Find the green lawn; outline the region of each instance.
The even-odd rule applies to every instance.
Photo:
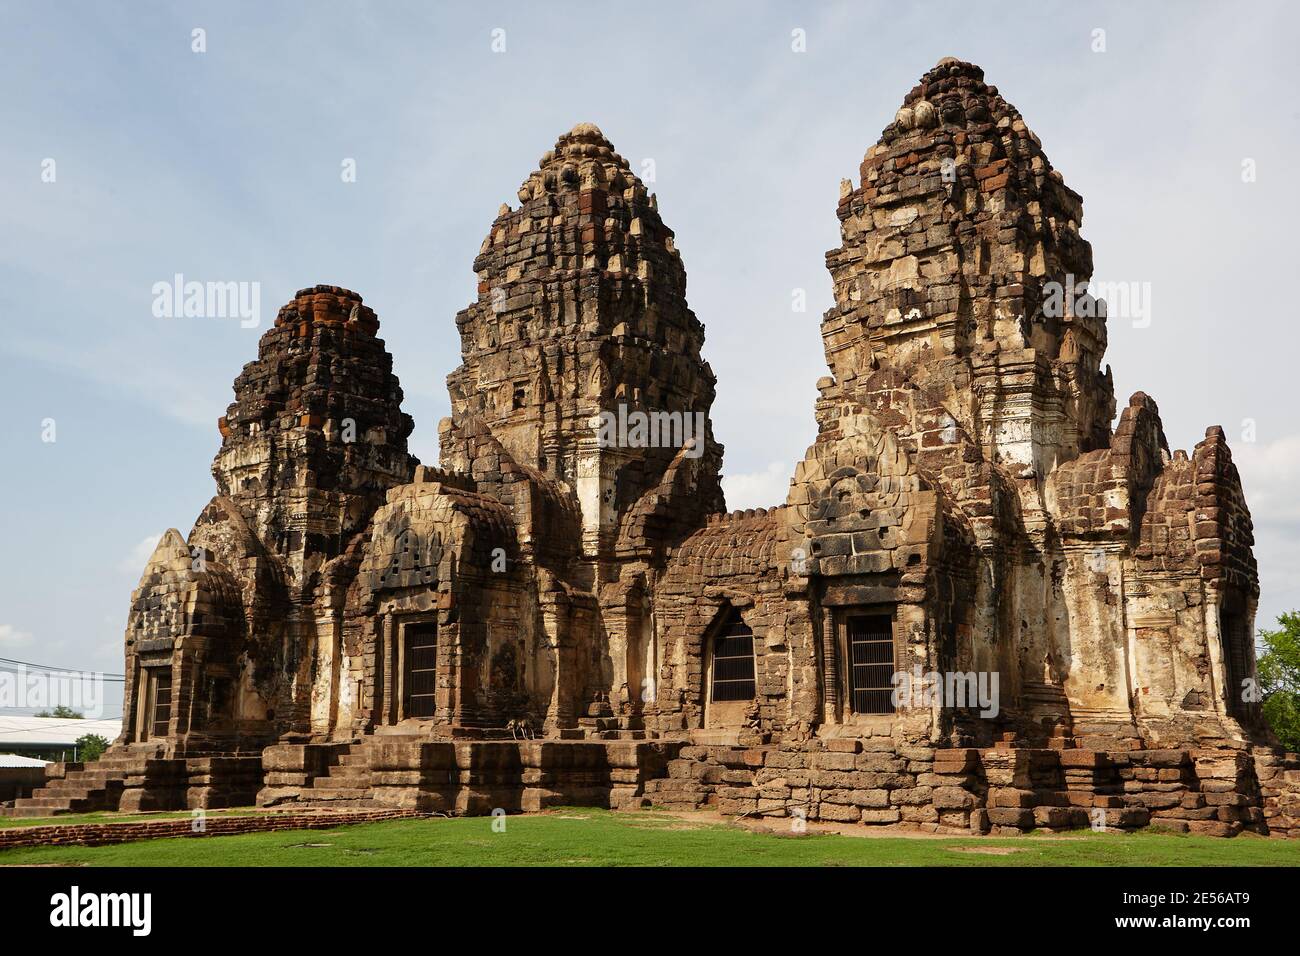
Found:
[[[564,866],[863,865],[1037,866],[1048,865],[1118,866],[1135,865],[1300,865],[1300,841],[1280,841],[1248,836],[1228,840],[1153,833],[1130,834],[1081,832],[1068,835],[1003,839],[858,837],[832,834],[787,835],[753,832],[726,824],[686,821],[654,811],[635,813],[566,808],[544,814],[507,817],[505,832],[493,832],[491,817],[401,820],[308,831],[287,831],[233,836],[165,839],[101,847],[46,847],[0,851],[0,865],[30,863],[135,866],[420,866],[560,865]]]

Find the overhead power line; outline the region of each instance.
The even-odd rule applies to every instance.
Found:
[[[10,670],[2,665],[16,665],[35,670],[58,673],[67,673],[89,675],[95,675],[108,682],[122,682],[126,679],[124,674],[113,674],[105,673],[92,669],[65,668],[0,657],[0,670]]]
[[[42,725],[38,730],[43,731],[68,726],[78,726],[90,722],[121,720],[121,714],[111,717],[68,719],[55,724]],[[7,716],[11,718],[33,717],[36,715],[0,715],[0,717]],[[20,746],[24,741],[11,741],[7,745],[12,746]]]

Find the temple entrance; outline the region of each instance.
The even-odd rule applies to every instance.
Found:
[[[403,625],[403,657],[404,661],[403,680],[403,716],[409,718],[434,718],[436,710],[437,629],[436,622],[414,622]]]

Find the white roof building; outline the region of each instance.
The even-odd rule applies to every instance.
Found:
[[[83,719],[23,716],[0,716],[0,752],[68,746],[86,734],[97,734],[112,743],[121,734],[121,719]]]
[[[46,766],[51,762],[43,760],[10,754],[0,753],[0,769],[27,768],[37,768]]]

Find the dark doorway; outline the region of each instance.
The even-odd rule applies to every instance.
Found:
[[[1251,673],[1251,645],[1245,603],[1238,595],[1230,591],[1224,594],[1220,612],[1219,627],[1225,674],[1225,703],[1228,714],[1239,719],[1247,718],[1249,711],[1245,705],[1246,693],[1246,682]]]
[[[850,697],[853,714],[888,714],[894,712],[892,679],[895,671],[894,648],[891,616],[886,614],[849,616],[846,625],[850,665]]]
[[[437,625],[433,622],[412,622],[403,627],[405,671],[404,679],[405,699],[404,713],[406,717],[430,718],[435,715],[436,697]]]

